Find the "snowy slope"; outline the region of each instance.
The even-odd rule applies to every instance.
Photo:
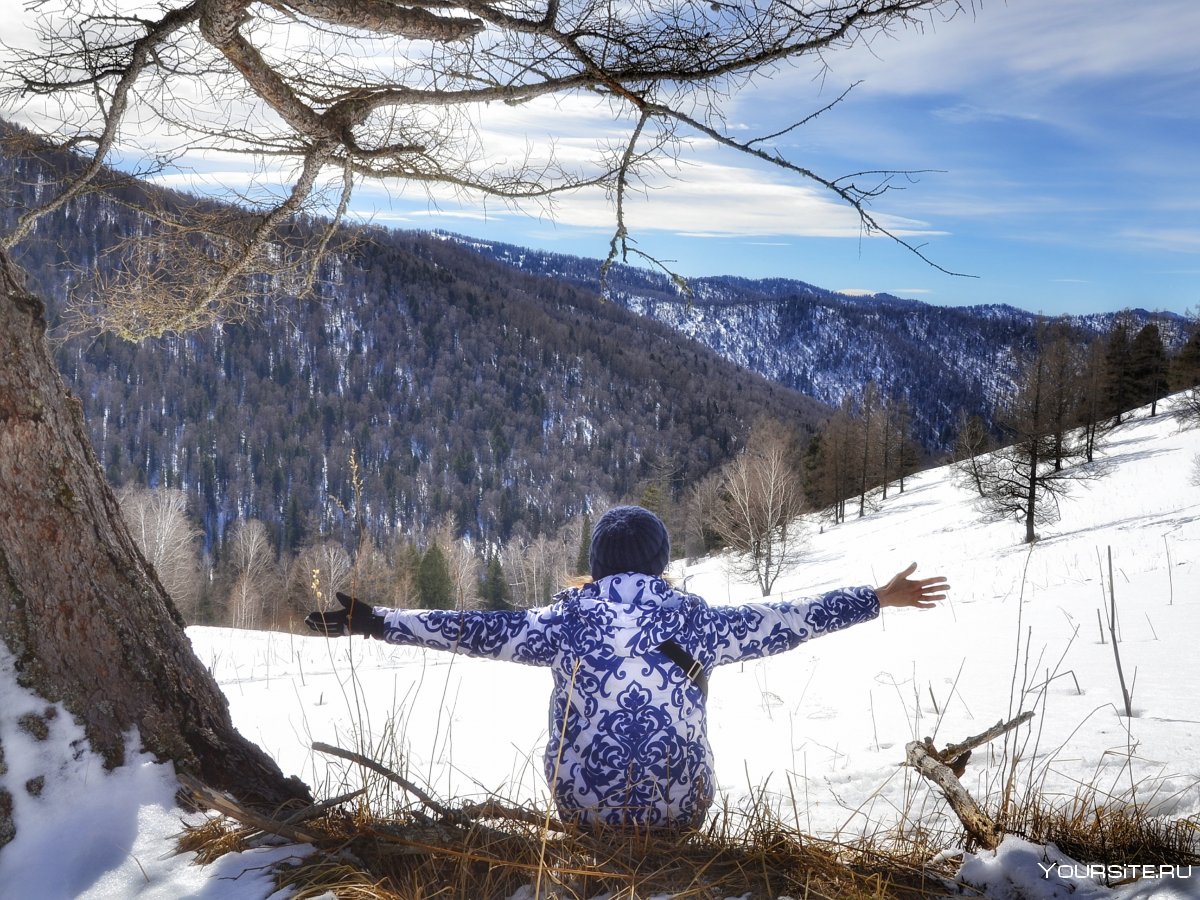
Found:
[[[915,559],[921,574],[946,574],[953,585],[952,598],[933,612],[889,610],[878,620],[800,647],[780,657],[718,669],[711,686],[710,727],[722,790],[736,803],[749,789],[766,791],[786,818],[808,832],[846,836],[896,827],[951,828],[938,800],[902,762],[906,741],[931,735],[939,746],[975,734],[1022,709],[1035,709],[1035,721],[1009,741],[1007,759],[1018,751],[1017,786],[1069,798],[1089,784],[1103,796],[1137,800],[1172,818],[1200,814],[1200,669],[1193,649],[1200,630],[1200,488],[1188,481],[1200,447],[1200,430],[1181,432],[1167,415],[1149,419],[1144,411],[1114,434],[1105,454],[1112,473],[1075,491],[1034,549],[1019,544],[1024,528],[1012,522],[982,523],[969,494],[943,469],[922,474],[868,517],[825,530],[814,520],[804,563],[778,581],[779,595],[809,594],[842,584],[879,583]],[[544,670],[355,641],[196,628],[189,630],[197,651],[224,686],[239,728],[312,785],[332,793],[356,777],[352,769],[309,750],[312,741],[364,747],[442,795],[459,799],[493,793],[516,800],[547,800],[540,769],[549,683]],[[37,885],[37,874],[57,841],[103,842],[113,829],[70,801],[79,778],[93,791],[123,791],[125,822],[117,845],[86,857],[74,875],[55,862],[63,884],[92,885],[91,891],[36,896],[174,897],[185,879],[228,876],[236,858],[204,870],[161,859],[179,813],[170,809],[169,781],[148,761],[137,774],[104,775],[86,763],[56,762],[64,781],[49,783],[40,801],[20,797],[22,807],[41,806],[41,818],[0,853],[0,885]],[[967,858],[963,875],[993,897],[1200,897],[1200,877],[1148,880],[1110,890],[1064,863],[1045,878],[1038,865],[1050,866],[1055,853],[1012,838],[996,853]],[[73,736],[61,715],[54,740],[40,744],[13,739],[18,693],[7,677],[0,721],[11,772],[0,779],[11,791],[36,760]],[[1134,718],[1123,717],[1111,642],[1101,641],[1096,612],[1107,602],[1101,562],[1112,547],[1123,665],[1134,686]],[[714,602],[756,599],[754,588],[730,579],[720,558],[674,568],[673,577]],[[1005,742],[973,758],[963,782],[975,796],[996,795],[1004,775]],[[195,889],[194,896],[263,897],[270,889],[262,879],[238,882],[238,894]]]

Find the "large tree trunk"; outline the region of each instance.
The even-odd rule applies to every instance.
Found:
[[[111,767],[122,764],[127,730],[136,727],[144,748],[215,787],[230,791],[249,801],[273,805],[309,795],[303,782],[285,777],[271,758],[235,731],[221,689],[193,653],[178,612],[129,535],[90,444],[78,400],[69,395],[46,347],[43,303],[24,289],[24,277],[4,253],[0,253],[0,639],[14,656],[20,682],[49,701],[60,702],[83,723],[92,746]]]

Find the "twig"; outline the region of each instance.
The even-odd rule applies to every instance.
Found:
[[[283,821],[283,825],[294,825],[316,817],[328,810],[341,805],[365,793],[366,787],[317,803],[298,811]]]
[[[1119,653],[1116,625],[1116,615],[1115,592],[1113,576],[1111,546],[1108,546],[1108,553],[1110,608],[1109,629],[1112,637],[1115,661],[1127,717],[1132,717],[1131,695],[1126,685]]]
[[[1027,710],[1008,722],[1001,721],[980,734],[967,738],[961,743],[948,745],[938,754],[940,758],[948,762],[952,762],[964,752],[985,744],[1031,720],[1034,716],[1033,710]]]
[[[1173,605],[1173,578],[1171,554],[1167,535],[1164,534],[1163,537],[1166,553],[1168,580],[1169,578],[1169,605]]]
[[[1066,676],[1071,676],[1075,684],[1078,696],[1083,694],[1076,675],[1073,670],[1068,670],[1058,673],[1052,676],[1047,673],[1047,677],[1045,681],[1036,685],[1031,686],[1029,690],[1031,692],[1048,687],[1053,681]]]
[[[406,779],[370,758],[360,754],[320,742],[314,742],[311,746],[314,751],[336,756],[361,765],[383,776],[417,798],[430,809],[443,818],[449,820],[457,820],[463,818],[435,800],[424,791]]]
[[[322,840],[318,835],[284,821],[279,821],[244,807],[227,795],[216,791],[186,773],[181,773],[177,776],[181,785],[188,789],[202,804],[251,828],[276,835],[298,844],[317,844]]]
[[[461,811],[463,815],[472,818],[502,818],[542,828],[544,826],[556,831],[563,832],[568,831],[568,827],[556,819],[547,817],[542,813],[533,810],[507,805],[495,799],[489,799],[481,803],[465,804]]]

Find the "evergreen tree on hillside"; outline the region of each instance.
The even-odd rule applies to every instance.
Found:
[[[499,557],[495,552],[490,552],[484,577],[479,590],[482,608],[490,610],[505,610],[513,608],[510,598],[511,594]]]
[[[1104,340],[1105,352],[1105,381],[1104,392],[1106,413],[1119,425],[1125,411],[1133,407],[1135,393],[1133,384],[1131,354],[1131,342],[1128,323],[1124,317],[1120,317],[1114,323],[1112,328]]]
[[[855,418],[857,453],[855,477],[859,496],[858,517],[863,517],[866,511],[868,491],[880,483],[882,464],[882,442],[880,438],[883,422],[882,402],[877,384],[870,380],[864,388],[858,404],[857,414]]]
[[[1150,416],[1156,415],[1157,403],[1168,392],[1168,361],[1160,330],[1156,323],[1150,322],[1141,328],[1131,343],[1130,354],[1130,374],[1134,405],[1151,404]]]
[[[1068,434],[1078,423],[1080,415],[1082,360],[1078,338],[1064,320],[1059,320],[1039,330],[1039,352],[1045,359],[1047,386],[1047,422],[1052,431],[1052,458],[1055,471],[1061,471],[1067,456],[1075,454],[1078,448]]]
[[[416,578],[417,595],[420,607],[426,609],[455,609],[454,586],[445,554],[435,541],[429,545],[422,558]]]
[[[1088,463],[1093,462],[1102,437],[1116,424],[1109,414],[1107,395],[1108,380],[1106,347],[1099,341],[1092,341],[1082,353],[1082,367],[1079,384],[1078,423],[1083,432],[1083,456]]]
[[[1170,369],[1170,380],[1172,390],[1183,393],[1175,407],[1174,413],[1187,428],[1200,423],[1200,321],[1193,321],[1191,335],[1172,361]]]
[[[1171,362],[1169,373],[1170,390],[1179,391],[1200,385],[1200,327],[1195,327],[1188,339]]]

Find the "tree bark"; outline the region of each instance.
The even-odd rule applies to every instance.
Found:
[[[19,682],[50,702],[60,702],[83,723],[92,747],[111,768],[123,763],[128,729],[135,728],[144,748],[217,788],[231,792],[246,801],[273,805],[308,797],[308,788],[296,778],[286,778],[272,759],[234,730],[224,694],[191,649],[182,618],[132,540],[90,445],[79,402],[68,393],[48,351],[43,303],[25,289],[23,275],[4,253],[0,252],[0,639],[14,656]]]

